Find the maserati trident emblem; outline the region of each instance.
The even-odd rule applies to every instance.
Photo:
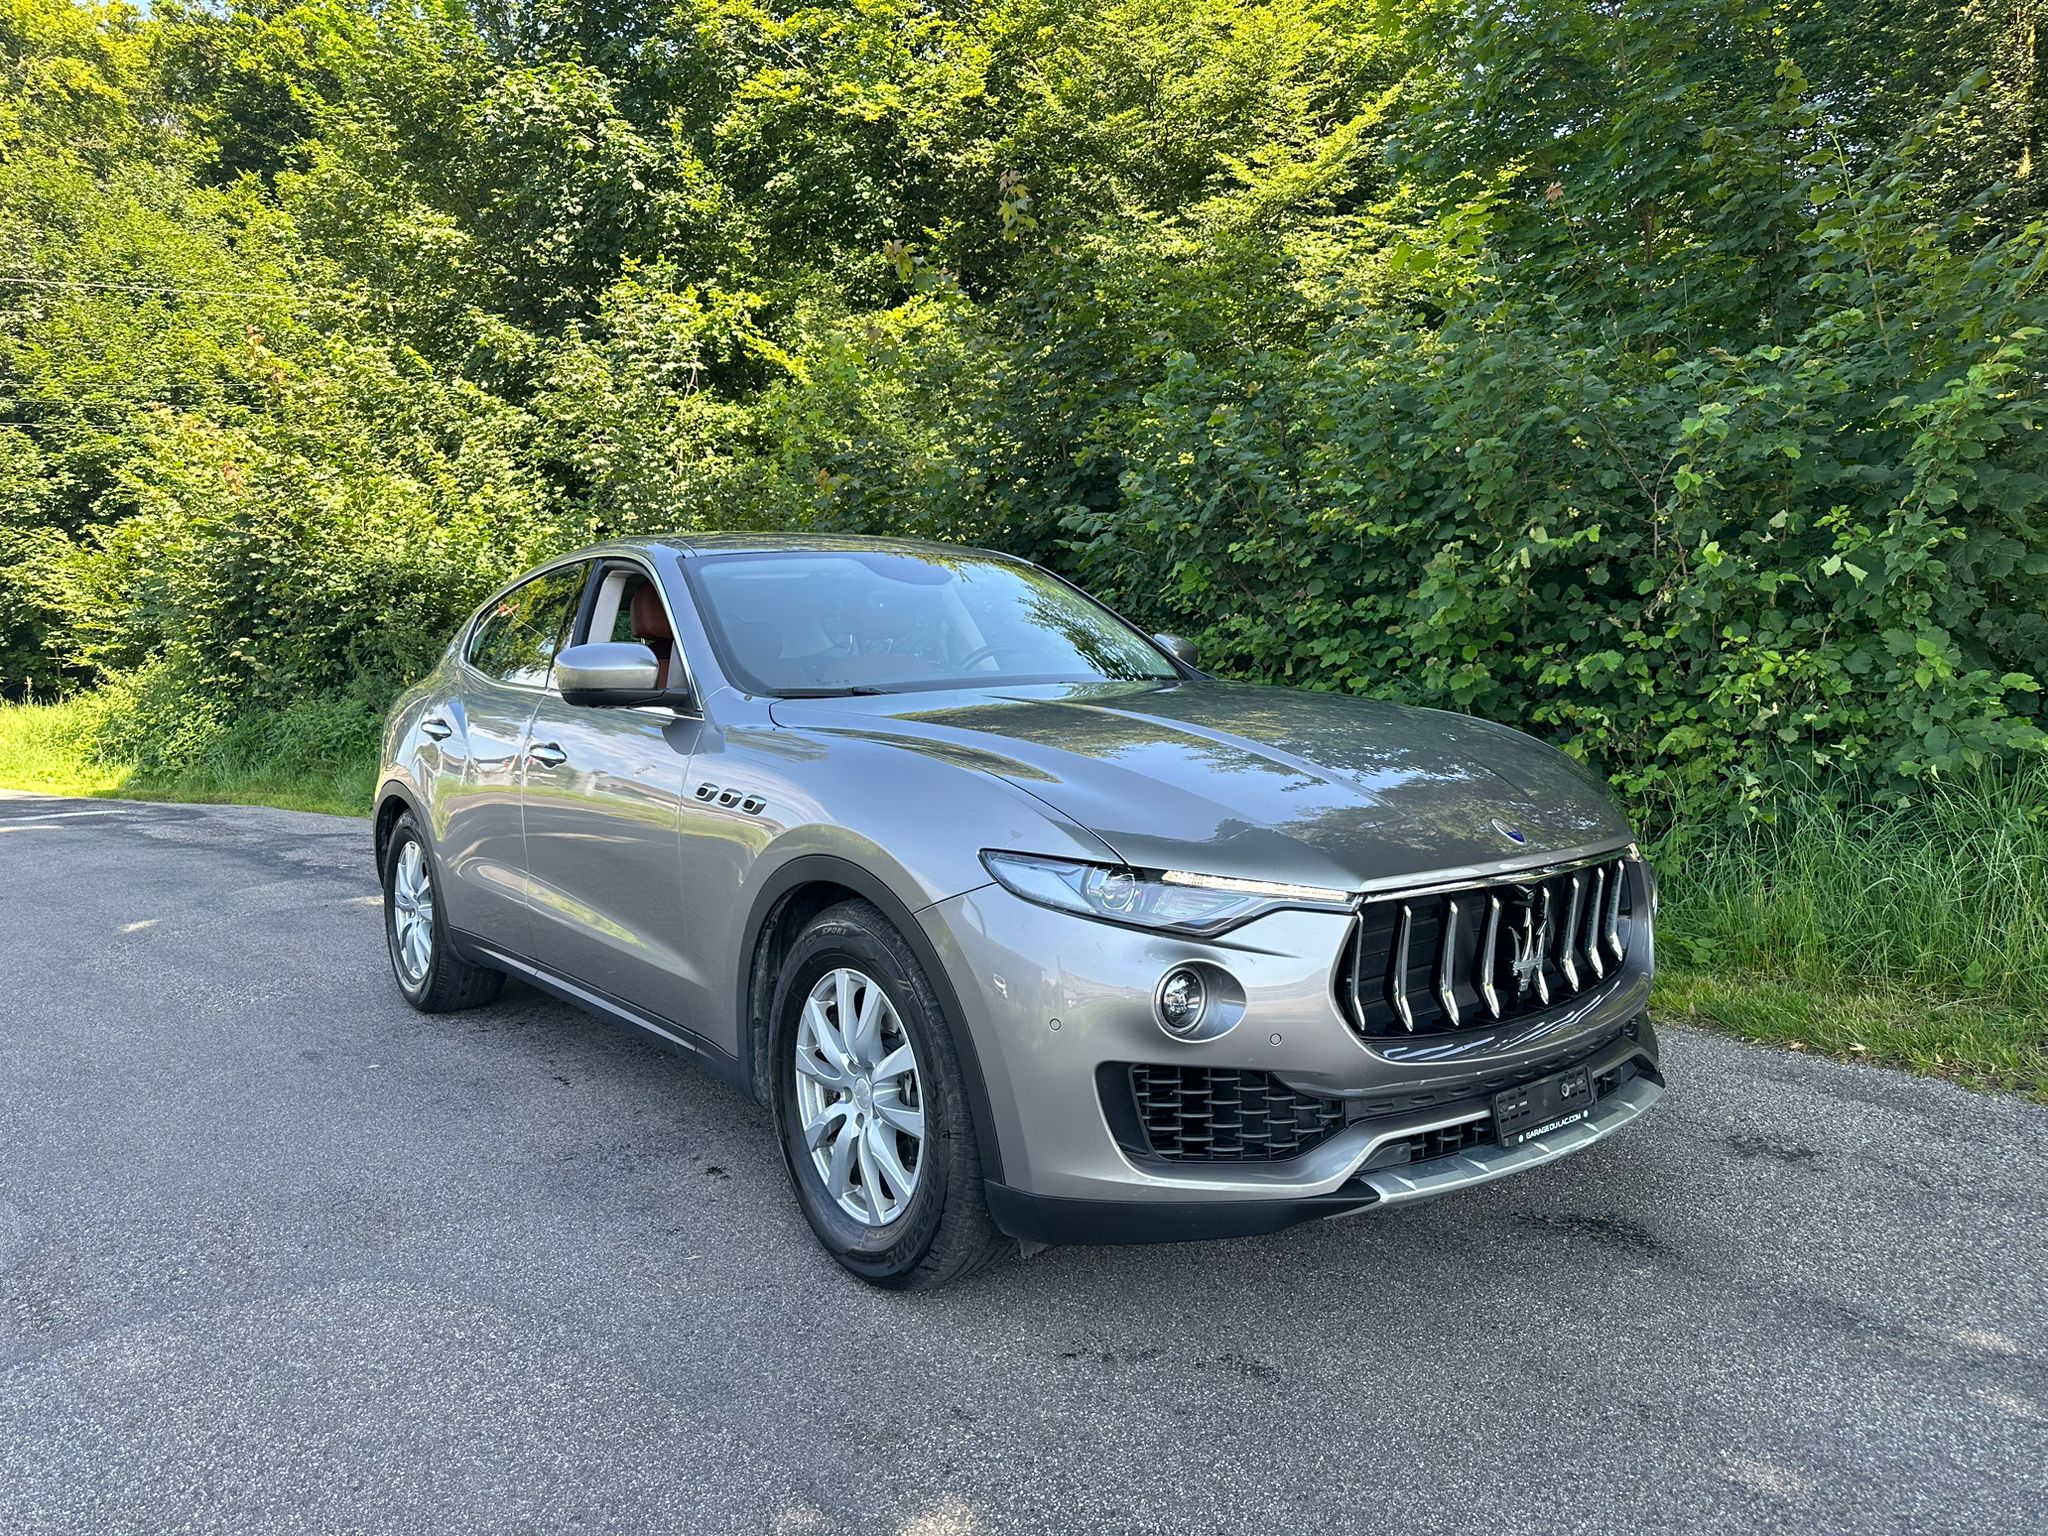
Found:
[[[1509,929],[1511,952],[1509,969],[1516,985],[1518,1001],[1526,1000],[1533,991],[1543,1003],[1548,1001],[1548,987],[1543,968],[1550,941],[1548,902],[1542,902],[1543,910],[1539,918],[1537,900],[1525,898],[1522,904],[1519,927]]]
[[[1519,828],[1499,818],[1492,818],[1491,825],[1494,830],[1511,843],[1517,846],[1525,846],[1528,838]]]

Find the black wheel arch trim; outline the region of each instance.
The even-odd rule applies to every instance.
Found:
[[[382,877],[388,834],[383,812],[386,805],[395,799],[412,813],[425,838],[430,856],[435,853],[428,815],[410,784],[402,777],[390,776],[380,781],[372,806],[373,855],[380,881]]]
[[[969,1112],[983,1171],[990,1180],[1000,1180],[1002,1168],[991,1103],[977,1047],[949,972],[910,908],[879,877],[852,861],[828,854],[804,854],[790,860],[768,876],[757,893],[747,921],[739,954],[736,993],[739,1014],[737,1036],[743,1062],[749,1063],[749,1092],[762,1103],[766,1080],[766,1020],[757,1016],[753,1005],[755,972],[763,933],[785,898],[806,885],[827,884],[845,887],[877,907],[911,948],[947,1015],[969,1099]]]

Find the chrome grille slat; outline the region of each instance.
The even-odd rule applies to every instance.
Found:
[[[1343,948],[1339,993],[1355,1028],[1366,1036],[1419,1035],[1464,1030],[1539,1013],[1609,984],[1624,968],[1635,923],[1647,920],[1629,854],[1615,854],[1496,879],[1363,901]]]
[[[1623,959],[1625,951],[1619,928],[1619,910],[1625,882],[1626,871],[1618,866],[1612,884],[1605,918],[1603,938],[1608,952],[1617,964]]]
[[[1496,1019],[1501,1017],[1502,1009],[1494,978],[1497,961],[1497,943],[1502,904],[1498,894],[1488,894],[1487,917],[1478,965],[1481,995],[1487,1005],[1490,1016]]]
[[[1583,891],[1581,875],[1575,873],[1569,877],[1569,908],[1560,939],[1559,959],[1568,992],[1577,992],[1580,988],[1576,955]]]
[[[1407,979],[1412,911],[1406,903],[1400,905],[1393,959],[1388,975],[1389,996],[1396,1016],[1407,1031],[1413,1032],[1415,1025],[1413,1012],[1407,996]]]
[[[1606,966],[1599,941],[1598,928],[1600,915],[1604,909],[1604,898],[1609,873],[1603,866],[1593,871],[1593,886],[1587,921],[1587,935],[1584,947],[1596,980],[1605,977]]]
[[[1448,901],[1435,971],[1437,996],[1451,1024],[1455,1027],[1459,1021],[1459,1008],[1455,992],[1456,938],[1460,910],[1458,900],[1454,898]]]

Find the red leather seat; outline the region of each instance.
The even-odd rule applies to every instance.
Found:
[[[635,590],[631,605],[630,622],[633,635],[653,651],[659,663],[657,687],[669,687],[675,637],[658,593],[651,583],[642,580]]]

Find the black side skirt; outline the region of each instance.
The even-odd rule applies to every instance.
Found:
[[[751,1076],[739,1061],[697,1033],[671,1021],[655,1019],[603,993],[553,973],[546,968],[492,946],[468,934],[450,930],[457,950],[467,959],[497,968],[601,1019],[629,1028],[670,1052],[701,1062],[718,1076],[751,1098]]]

